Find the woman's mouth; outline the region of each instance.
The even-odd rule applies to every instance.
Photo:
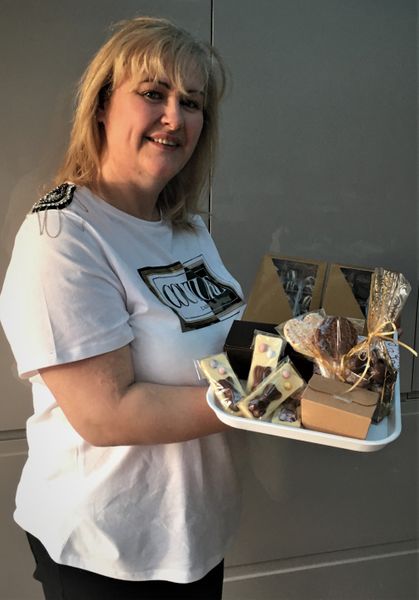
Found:
[[[150,136],[146,136],[147,140],[160,145],[165,146],[172,147],[176,147],[180,146],[180,143],[176,140],[164,137],[160,137],[158,136],[154,137]]]

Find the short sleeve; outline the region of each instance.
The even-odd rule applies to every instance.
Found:
[[[11,260],[6,275],[0,299],[0,318],[17,363],[18,372],[21,377],[28,377],[36,373],[40,368],[79,360],[114,350],[131,342],[133,338],[126,306],[124,289],[103,244],[94,231],[74,215],[60,216],[60,233],[54,237],[41,229],[36,214],[27,217],[16,238]],[[52,211],[58,218],[57,211]]]

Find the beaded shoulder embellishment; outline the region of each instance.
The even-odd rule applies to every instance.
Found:
[[[51,209],[62,209],[69,205],[72,201],[74,193],[76,189],[76,184],[63,183],[52,190],[45,195],[36,202],[31,209],[31,213],[35,213]]]

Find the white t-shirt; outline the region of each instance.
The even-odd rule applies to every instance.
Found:
[[[164,220],[152,223],[132,217],[93,195],[87,188],[64,184],[37,203],[20,228],[1,295],[0,314],[4,330],[13,350],[21,377],[29,377],[33,388],[34,413],[27,422],[29,453],[17,491],[15,522],[41,540],[55,561],[116,578],[131,580],[163,579],[182,583],[199,579],[222,559],[237,523],[237,493],[235,476],[226,440],[221,433],[186,442],[148,446],[93,447],[72,428],[38,373],[39,368],[78,360],[130,345],[137,380],[174,385],[204,385],[197,375],[194,360],[220,352],[233,319],[240,318],[243,308],[241,287],[227,272],[201,218],[193,216],[194,231],[175,230]]]

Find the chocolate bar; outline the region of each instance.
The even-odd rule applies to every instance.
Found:
[[[298,428],[301,427],[301,412],[300,405],[299,401],[292,398],[289,398],[275,410],[271,417],[271,423],[289,426]]]
[[[288,356],[280,362],[275,370],[265,379],[248,395],[238,403],[243,415],[249,418],[256,418],[264,420],[269,420],[270,415],[275,411],[275,409],[298,390],[306,384],[293,366]]]
[[[198,360],[201,369],[208,381],[210,386],[221,405],[227,412],[236,415],[240,414],[239,402],[245,395],[243,388],[233,370],[225,353],[222,353]]]
[[[254,339],[254,344],[251,364],[246,389],[247,393],[252,392],[276,367],[286,342],[279,336],[271,335],[261,332],[257,332]]]

